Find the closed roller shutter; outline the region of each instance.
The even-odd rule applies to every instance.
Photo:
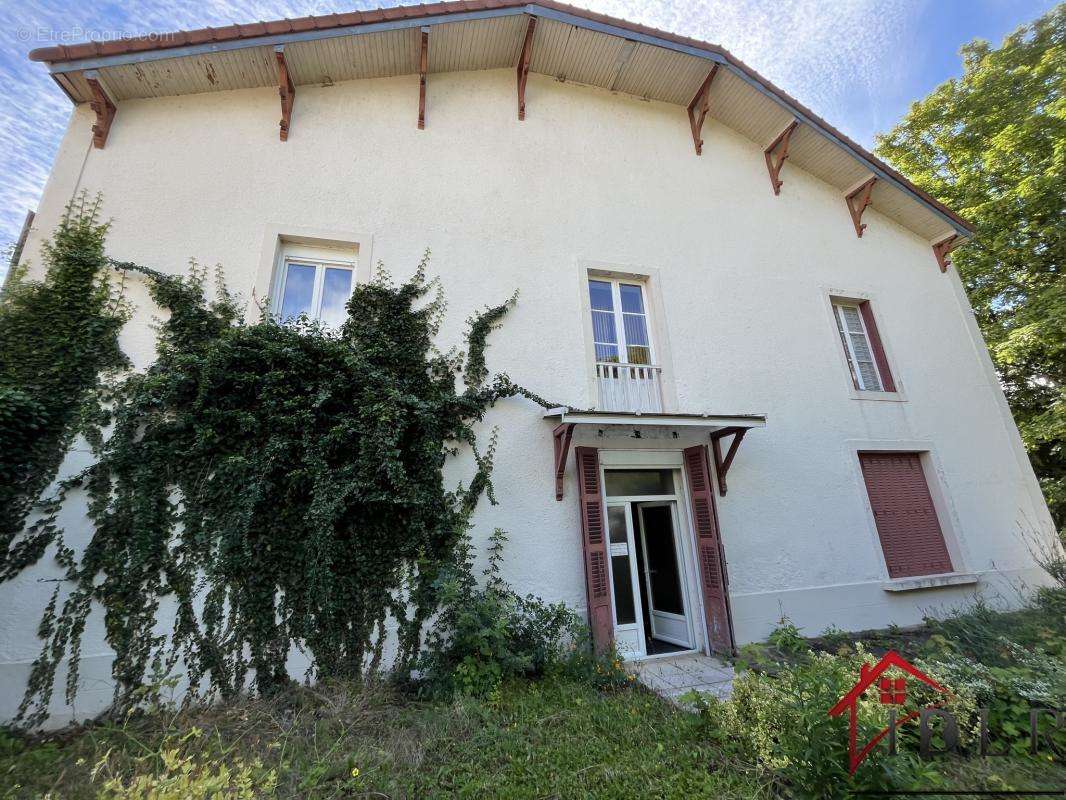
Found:
[[[860,462],[890,578],[897,578],[944,573],[954,571],[918,453],[860,453]]]

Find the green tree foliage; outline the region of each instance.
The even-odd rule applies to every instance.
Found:
[[[999,50],[978,39],[962,48],[964,75],[940,85],[925,99],[912,105],[904,121],[879,140],[876,150],[918,185],[962,213],[977,226],[977,239],[954,255],[1032,461],[1060,529],[1066,525],[1066,284],[1062,274],[1066,239],[1066,4],[1060,6],[1006,38]]]
[[[85,408],[92,406],[100,372],[121,368],[127,363],[118,346],[118,333],[127,315],[108,287],[104,242],[108,225],[97,223],[98,202],[81,196],[68,207],[49,245],[45,247],[46,273],[42,281],[28,281],[18,274],[11,274],[0,300],[0,578],[8,552],[38,497],[52,480],[80,426]]]
[[[66,573],[41,621],[42,654],[34,664],[22,711],[31,723],[42,718],[53,691],[57,666],[69,657],[68,701],[75,693],[82,631],[93,608],[102,607],[120,705],[152,676],[180,666],[193,685],[227,697],[244,690],[250,679],[260,693],[272,692],[292,680],[285,664],[294,646],[312,657],[312,677],[358,677],[379,665],[389,617],[399,625],[399,668],[408,669],[420,648],[422,625],[438,606],[441,570],[455,563],[455,552],[480,496],[490,491],[492,444],[480,454],[473,427],[499,399],[520,394],[539,400],[501,375],[485,384],[484,339],[512,301],[472,318],[466,371],[460,353],[440,354],[432,344],[445,308],[439,291],[430,299],[424,260],[412,278],[397,286],[382,269],[374,281],[357,287],[348,305],[348,319],[338,332],[304,319],[281,325],[270,316],[248,324],[218,278],[216,300],[208,299],[204,270],[194,267],[191,277],[171,277],[131,263],[111,265],[146,278],[154,301],[171,313],[159,329],[158,360],[143,373],[131,373],[115,386],[108,405],[112,427],[92,467],[62,484],[58,497],[44,504],[45,516],[25,532],[20,553],[5,564],[8,578],[34,563],[50,545]],[[85,491],[94,533],[81,553],[57,525],[55,513],[73,490]],[[467,486],[448,490],[441,473],[448,456],[464,443],[474,451],[478,469]],[[83,259],[81,240],[62,230],[53,253],[58,262]],[[164,600],[176,609],[169,633],[158,627]],[[99,269],[103,230],[94,229],[94,259],[85,271]]]

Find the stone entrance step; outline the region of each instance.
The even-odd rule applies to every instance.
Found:
[[[722,700],[729,698],[735,673],[732,667],[719,659],[701,654],[688,654],[684,655],[660,657],[627,663],[627,669],[634,674],[641,683],[671,702],[678,703],[681,696],[693,691],[703,694],[710,694]]]

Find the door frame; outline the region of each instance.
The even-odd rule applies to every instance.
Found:
[[[682,536],[679,522],[678,501],[675,497],[658,501],[639,501],[635,502],[640,520],[640,531],[642,548],[644,553],[644,581],[648,599],[648,612],[651,623],[651,635],[670,643],[688,649],[695,649],[696,642],[692,622],[694,609],[686,583],[686,563],[682,545]],[[682,605],[685,613],[681,615],[671,612],[655,611],[648,560],[648,552],[643,509],[650,507],[666,507],[670,509],[671,523],[671,536],[678,572]],[[658,634],[655,630],[655,613],[684,622],[688,633],[688,643],[683,643],[675,640],[671,637]]]
[[[678,526],[678,537],[683,555],[684,588],[692,610],[690,618],[693,646],[690,652],[710,653],[710,643],[707,639],[707,625],[696,552],[696,534],[692,523],[691,494],[681,449],[635,449],[631,450],[598,448],[598,456],[601,499],[605,508],[608,501],[605,471],[620,469],[667,469],[673,471],[675,482],[674,495],[631,496],[611,498],[625,502],[658,502],[668,498],[674,500]],[[611,594],[612,627],[614,623],[614,598],[612,581]],[[660,657],[643,655],[637,658],[653,658]]]

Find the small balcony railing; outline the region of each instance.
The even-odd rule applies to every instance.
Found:
[[[656,366],[606,362],[597,362],[596,369],[599,397],[599,409],[605,411],[619,411],[649,413],[662,412],[661,367]]]

